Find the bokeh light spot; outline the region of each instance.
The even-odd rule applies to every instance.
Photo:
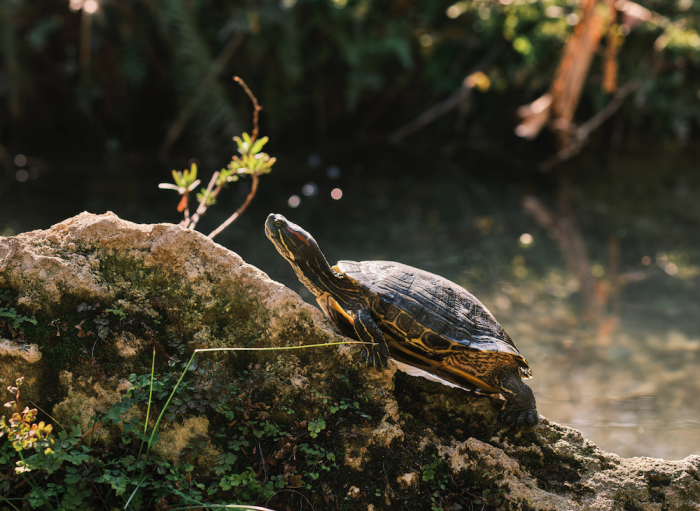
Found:
[[[510,299],[506,296],[505,295],[501,295],[497,297],[496,301],[496,305],[499,309],[504,310],[509,310],[511,307],[512,303]]]
[[[519,239],[522,244],[527,246],[531,244],[534,240],[532,235],[528,233],[525,233],[521,235]]]
[[[343,193],[341,189],[340,188],[336,188],[331,191],[331,196],[334,200],[338,200],[342,198]]]
[[[449,18],[454,19],[458,17],[466,11],[468,6],[465,1],[456,3],[451,6],[446,10],[446,14]]]
[[[15,166],[22,167],[27,164],[27,158],[25,155],[21,154],[17,154],[14,159]]]
[[[17,181],[22,182],[26,182],[29,177],[29,172],[25,169],[21,169],[17,171],[15,176],[16,176]]]
[[[318,186],[313,182],[307,182],[302,188],[302,192],[305,196],[310,197],[317,195],[318,191]]]
[[[83,11],[89,14],[93,14],[97,11],[99,6],[96,0],[87,0],[83,5]]]
[[[296,195],[292,195],[288,200],[288,206],[292,208],[295,208],[299,206],[301,202],[300,198]]]
[[[330,179],[335,180],[339,179],[341,175],[341,171],[339,167],[335,165],[331,166],[327,169],[327,177]]]

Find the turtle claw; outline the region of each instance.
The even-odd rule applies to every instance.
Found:
[[[502,421],[518,428],[527,427],[531,428],[537,425],[539,421],[539,415],[536,409],[528,409],[526,410],[515,410],[511,411],[505,410],[502,415]]]
[[[384,367],[385,369],[387,366],[387,358],[376,346],[372,345],[368,346],[363,344],[361,347],[361,353],[363,357],[366,364],[372,366],[377,369]]]

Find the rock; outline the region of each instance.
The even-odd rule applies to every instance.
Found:
[[[694,510],[700,508],[700,455],[676,461],[643,458],[624,459],[602,451],[576,431],[544,419],[533,430],[514,430],[498,423],[500,402],[398,372],[392,361],[384,371],[364,366],[356,346],[338,345],[308,349],[200,353],[186,389],[159,429],[160,440],[150,453],[172,464],[190,463],[193,476],[214,484],[230,471],[241,470],[261,484],[273,477],[316,501],[318,509],[388,509],[393,506],[411,509],[473,509],[534,510]],[[33,400],[65,426],[80,426],[82,433],[95,425],[95,416],[103,418],[89,438],[107,452],[138,434],[128,424],[146,420],[145,404],[133,404],[112,422],[104,418],[122,398],[127,405],[135,385],[148,384],[154,355],[157,374],[176,380],[194,348],[275,348],[346,341],[316,308],[303,302],[298,295],[201,234],[168,224],[140,225],[121,220],[114,214],[95,215],[84,213],[47,229],[0,239],[0,290],[8,290],[19,313],[34,317],[38,324],[0,325],[0,377],[4,387],[25,375],[22,397]],[[279,429],[275,441],[243,436],[250,424],[275,424]],[[274,492],[270,506],[284,508],[273,499],[290,498]],[[150,412],[149,425],[154,426],[158,407]],[[216,407],[233,403],[226,414]],[[234,457],[227,450],[236,441]]]
[[[29,364],[38,362],[41,358],[41,352],[36,344],[21,344],[5,339],[0,339],[0,357],[15,358],[20,358]]]

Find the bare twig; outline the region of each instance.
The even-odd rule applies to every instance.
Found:
[[[240,208],[207,237],[213,238],[221,232],[239,217],[248,206],[257,192],[260,174],[256,172],[251,173],[252,179],[251,189],[246,199]],[[251,138],[251,142],[255,142],[259,132],[259,111],[263,109],[258,103],[257,99],[242,78],[235,76],[233,79],[242,86],[250,98],[254,108],[253,117],[253,130]],[[215,192],[218,193],[218,188]]]
[[[230,217],[216,229],[207,236],[212,239],[240,216],[242,213],[248,206],[255,194],[256,194],[259,180],[259,174],[255,173],[256,174],[252,174],[252,183],[251,190],[242,206]]]
[[[190,230],[193,230],[200,218],[208,208],[207,203],[213,187],[221,172],[216,171],[213,175],[201,201],[195,213],[192,217],[189,223],[184,226]],[[216,197],[222,186],[223,185],[219,185],[212,197]]]
[[[460,88],[454,92],[447,98],[441,102],[434,105],[410,122],[397,129],[389,135],[389,142],[394,143],[398,143],[408,136],[423,128],[437,119],[437,118],[463,103],[470,97],[473,86],[467,83],[466,77]],[[495,45],[481,60],[472,70],[468,75],[469,76],[488,67],[498,56],[503,49],[503,45]]]
[[[259,111],[263,108],[260,107],[256,98],[243,79],[237,76],[233,76],[233,80],[240,84],[244,89],[248,95],[252,102],[254,107],[253,118],[253,126],[254,126],[251,138],[252,142],[256,141],[259,131],[259,123],[258,125]]]
[[[598,128],[601,124],[615,113],[620,107],[628,95],[638,88],[639,83],[635,80],[631,80],[617,90],[612,100],[602,109],[586,122],[577,127],[572,123],[564,123],[567,125],[557,127],[572,134],[572,138],[569,144],[539,165],[540,170],[544,171],[548,171],[560,163],[569,159],[578,154],[588,140],[591,132]]]

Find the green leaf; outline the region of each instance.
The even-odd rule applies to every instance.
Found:
[[[269,138],[267,137],[263,137],[259,139],[252,145],[252,146],[249,152],[251,154],[256,154],[260,152],[264,145],[268,142]]]

